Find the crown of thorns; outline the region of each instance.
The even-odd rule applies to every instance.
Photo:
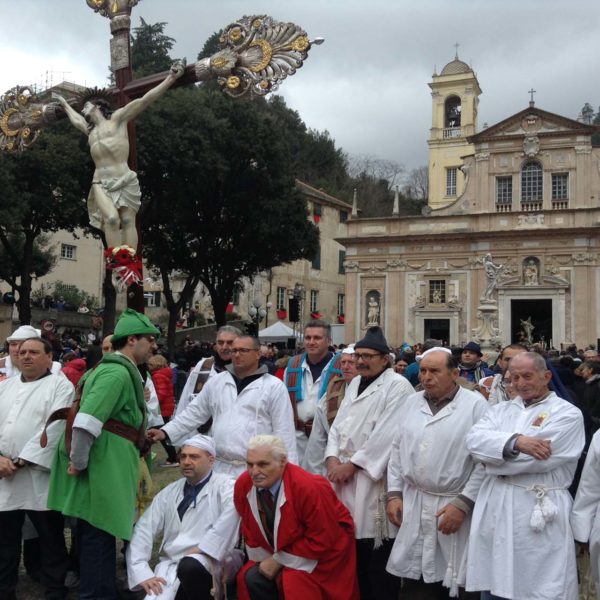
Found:
[[[113,95],[107,88],[101,88],[96,87],[92,88],[87,88],[80,93],[77,98],[78,108],[81,111],[86,103],[89,102],[109,112],[113,112],[114,108],[113,102],[114,100]]]

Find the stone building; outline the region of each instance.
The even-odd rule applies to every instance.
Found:
[[[475,72],[457,57],[432,78],[432,124],[429,141],[429,169],[430,197],[421,217],[353,218],[348,222],[347,235],[339,240],[346,248],[346,342],[360,338],[369,323],[382,325],[391,344],[420,342],[429,337],[440,338],[453,345],[476,339],[488,348],[524,338],[554,346],[574,342],[581,346],[600,338],[600,149],[593,147],[591,138],[598,128],[538,108],[532,99],[522,111],[478,132],[477,111],[481,91]]]

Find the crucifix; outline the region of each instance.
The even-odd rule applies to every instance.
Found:
[[[127,306],[142,313],[144,308],[139,214],[141,194],[137,177],[137,157],[134,119],[147,107],[172,87],[216,79],[224,92],[233,98],[250,98],[263,96],[277,89],[280,83],[302,66],[312,45],[323,43],[323,38],[309,39],[304,31],[292,23],[280,23],[267,16],[247,16],[229,25],[220,36],[220,50],[210,57],[189,65],[175,63],[168,72],[160,73],[134,80],[131,65],[131,10],[140,0],[86,0],[87,5],[101,15],[109,19],[112,37],[110,42],[111,70],[115,78],[115,86],[109,90],[87,90],[83,97],[88,101],[67,100],[55,94],[51,103],[41,104],[30,87],[16,86],[0,98],[0,149],[9,152],[22,152],[33,144],[45,126],[66,116],[74,126],[88,136],[90,151],[96,167],[88,199],[88,208],[91,224],[103,231],[107,242],[107,267],[117,272],[122,285],[127,287]],[[107,100],[113,100],[117,108],[111,116],[107,110]]]
[[[459,43],[455,43],[454,45],[455,49],[455,60],[458,60],[458,49],[460,45]]]

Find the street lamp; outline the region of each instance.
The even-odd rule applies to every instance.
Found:
[[[248,314],[252,322],[253,335],[258,336],[259,327],[260,323],[267,315],[269,309],[273,307],[271,302],[267,302],[264,309],[261,302],[258,298],[255,298],[252,305],[248,309]]]

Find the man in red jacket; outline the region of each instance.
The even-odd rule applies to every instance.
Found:
[[[238,574],[238,600],[277,600],[280,590],[288,600],[305,600],[318,597],[323,600],[358,600],[359,596],[356,578],[356,563],[353,520],[349,512],[337,497],[326,478],[308,473],[287,461],[287,450],[281,438],[270,435],[259,435],[249,440],[247,456],[247,472],[242,474],[235,483],[234,498],[235,506],[242,519],[241,526],[250,560]]]

